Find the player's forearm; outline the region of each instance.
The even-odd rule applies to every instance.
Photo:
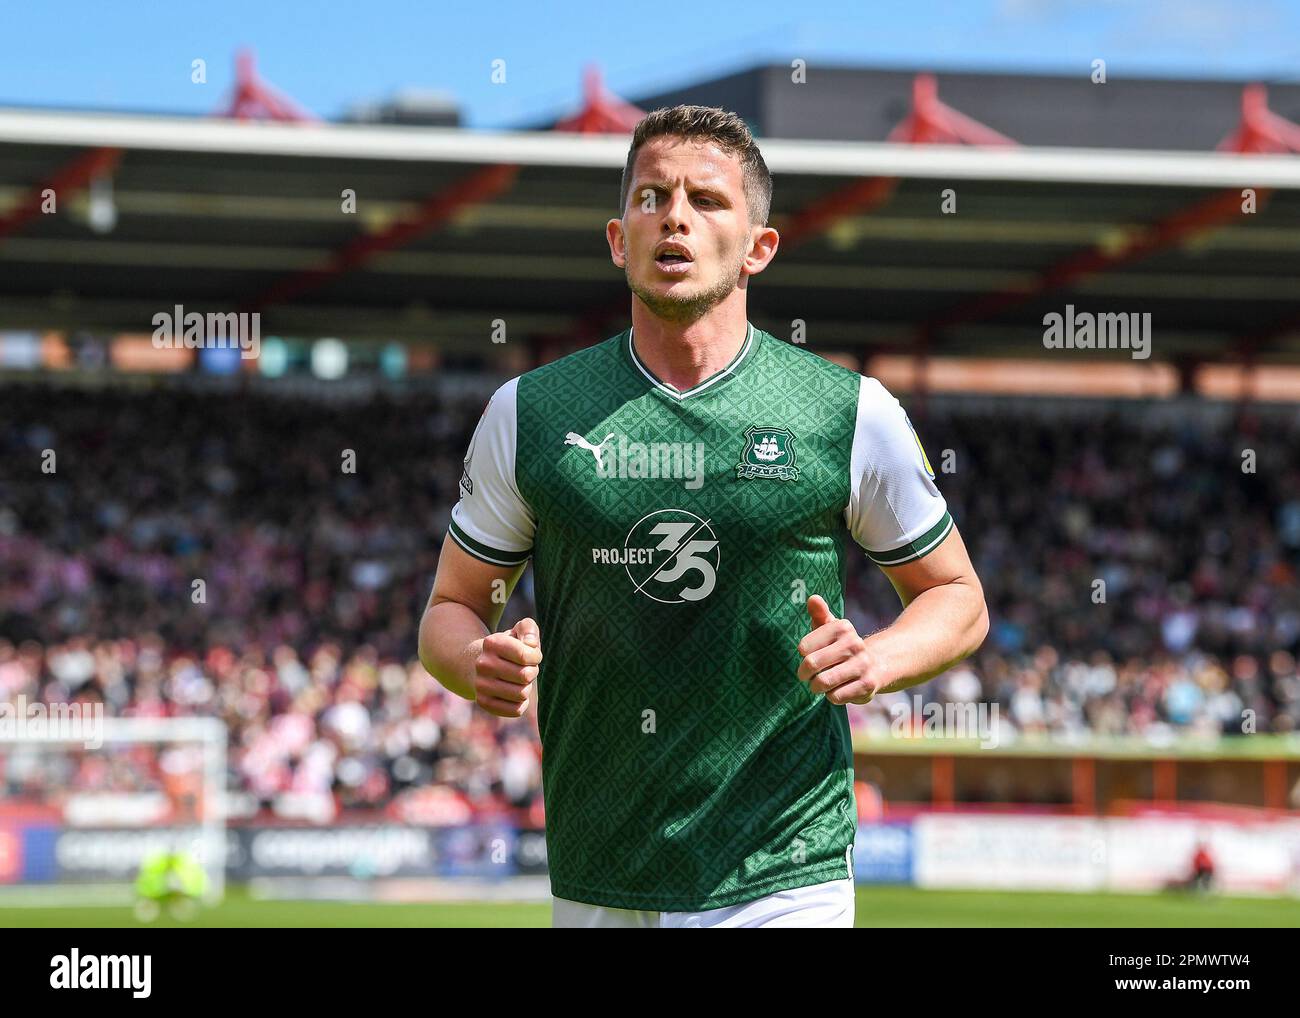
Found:
[[[899,691],[924,682],[940,674],[977,650],[987,634],[989,622],[983,592],[978,583],[954,582],[936,586],[917,595],[892,625],[863,640],[886,681],[876,689],[879,693]]]
[[[476,698],[474,686],[474,665],[482,647],[483,639],[491,632],[481,619],[467,606],[449,600],[429,605],[421,621],[419,633],[419,657],[424,668],[446,688],[460,696],[472,700]]]

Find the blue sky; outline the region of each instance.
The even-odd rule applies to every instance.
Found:
[[[1106,59],[1109,76],[1170,75],[1300,82],[1300,0],[942,0],[707,3],[515,0],[454,4],[433,0],[368,0],[362,4],[265,0],[44,3],[0,0],[6,43],[0,66],[0,105],[85,107],[202,114],[217,108],[231,88],[235,50],[252,47],[263,76],[316,114],[333,119],[354,102],[381,99],[405,88],[449,91],[457,97],[470,126],[505,127],[570,110],[579,99],[582,67],[595,60],[616,92],[631,97],[767,62],[808,61],[811,74],[819,63],[1038,71],[1087,74],[1092,59]],[[208,84],[191,84],[189,67],[196,57],[208,61]],[[494,59],[505,60],[506,83],[489,80]]]

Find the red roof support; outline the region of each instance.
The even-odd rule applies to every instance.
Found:
[[[380,253],[401,248],[449,220],[462,208],[491,201],[511,187],[519,171],[517,165],[499,164],[480,168],[445,190],[432,194],[422,202],[411,217],[394,223],[376,234],[356,238],[329,255],[322,265],[278,281],[246,304],[248,308],[258,310],[291,300],[333,278],[360,267]],[[575,116],[559,122],[555,129],[586,133],[621,133],[631,130],[644,114],[638,109],[612,95],[603,86],[598,68],[592,66],[587,69],[584,81],[585,105]]]
[[[251,50],[243,49],[236,55],[236,85],[229,102],[215,115],[242,120],[270,120],[282,122],[307,122],[319,120],[316,116],[302,108],[296,102],[261,79],[255,67],[255,58]]]
[[[73,194],[87,186],[96,178],[112,172],[122,156],[122,150],[115,148],[98,148],[86,150],[67,163],[44,182],[38,185],[24,198],[0,218],[0,241],[19,230],[32,219],[40,215],[45,191],[52,190],[58,200],[66,201]]]
[[[1085,277],[1135,261],[1201,234],[1240,212],[1242,198],[1238,192],[1224,191],[1213,194],[1196,204],[1171,215],[1128,237],[1127,243],[1115,248],[1094,247],[1075,254],[1046,269],[1026,288],[1009,288],[965,301],[929,319],[922,327],[925,331],[935,332],[959,323],[982,320],[1021,304],[1040,294],[1067,286]]]
[[[937,79],[931,74],[918,74],[913,83],[913,107],[911,113],[893,129],[886,140],[914,144],[951,144],[985,146],[1014,147],[1019,143],[943,103],[938,97]]]
[[[450,187],[427,198],[410,218],[402,220],[375,234],[358,237],[331,254],[322,266],[302,272],[275,283],[246,306],[254,310],[289,301],[332,278],[359,267],[380,253],[400,248],[447,221],[462,207],[487,202],[512,186],[519,167],[505,164],[483,168],[469,175]]]
[[[43,183],[39,184],[23,199],[0,218],[0,241],[16,232],[41,213],[45,190],[52,190],[58,199],[66,200],[99,177],[113,173],[124,154],[121,149],[105,147],[86,150],[67,163]],[[245,119],[257,115],[283,121],[299,121],[317,119],[258,79],[251,52],[242,51],[237,58],[237,87],[224,115]]]
[[[981,320],[1021,304],[1048,291],[1062,288],[1083,278],[1145,257],[1204,233],[1241,214],[1241,191],[1223,190],[1148,226],[1119,248],[1097,246],[1069,257],[1044,270],[1032,284],[1023,288],[1012,288],[968,300],[925,321],[919,329],[927,340],[937,331],[959,324]],[[1277,152],[1300,151],[1300,128],[1267,110],[1264,87],[1252,84],[1243,91],[1241,125],[1218,146],[1219,151],[1250,152]],[[1256,202],[1266,201],[1271,189],[1257,189]]]
[[[1244,153],[1300,153],[1300,127],[1269,110],[1267,104],[1267,91],[1262,84],[1250,84],[1243,89],[1241,108],[1241,120],[1238,128],[1227,137],[1217,146],[1217,150]]]
[[[616,96],[604,86],[601,73],[597,65],[592,64],[585,69],[583,83],[584,107],[573,116],[559,120],[552,128],[557,131],[590,134],[614,134],[631,133],[639,122],[645,116],[645,112]]]
[[[1267,91],[1261,84],[1252,84],[1243,89],[1241,125],[1218,146],[1219,150],[1265,153],[1300,153],[1300,127],[1267,109]],[[1272,340],[1300,329],[1300,309],[1285,316],[1265,329],[1235,337],[1230,346],[1236,350],[1243,363],[1250,364],[1260,349],[1268,345]],[[1270,191],[1259,188],[1257,199],[1261,201]]]
[[[887,135],[887,141],[906,144],[956,144],[1013,147],[1017,145],[1015,141],[948,106],[939,99],[936,77],[931,74],[919,74],[913,81],[911,112]],[[875,177],[853,182],[812,203],[790,217],[781,233],[782,246],[790,248],[822,234],[843,218],[856,214],[865,214],[881,206],[891,197],[899,182],[899,178]]]

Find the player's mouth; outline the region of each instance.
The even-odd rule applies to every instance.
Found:
[[[688,248],[683,245],[671,242],[666,242],[659,245],[655,251],[655,262],[663,272],[672,275],[680,275],[689,271],[694,262],[693,255]]]

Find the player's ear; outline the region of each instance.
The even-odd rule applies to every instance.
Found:
[[[611,254],[611,258],[615,266],[619,268],[624,268],[626,263],[626,246],[621,219],[614,218],[607,221],[606,232]]]
[[[779,233],[769,226],[753,226],[751,230],[751,243],[744,262],[744,268],[747,274],[755,275],[763,271],[775,256],[779,245]]]

